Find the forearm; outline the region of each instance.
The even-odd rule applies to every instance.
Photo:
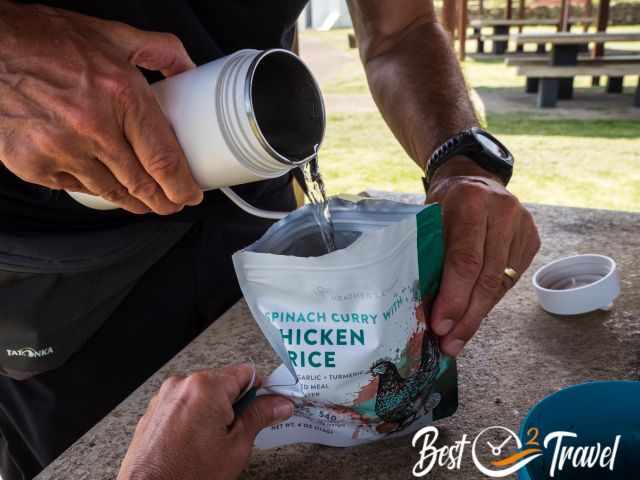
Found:
[[[462,130],[477,125],[477,121],[458,62],[450,46],[448,35],[438,23],[428,22],[413,26],[381,53],[364,59],[367,76],[372,94],[387,123],[407,152],[423,170],[427,160],[433,151],[448,138]]]
[[[362,11],[371,8],[366,2],[351,4],[362,58],[371,92],[387,124],[412,159],[423,169],[431,153],[448,138],[462,130],[478,124],[467,92],[467,88],[448,35],[436,19],[433,10],[428,7],[413,18],[387,20],[388,31],[380,28],[382,21],[375,18],[376,12]]]
[[[521,273],[527,268],[540,245],[539,239],[531,214],[505,188],[500,179],[469,158],[461,155],[448,159],[430,179],[427,200],[441,205],[445,243],[445,260],[440,288],[430,315],[430,327],[440,338],[441,352],[455,357],[479,327],[481,321],[513,283],[504,282],[506,267]],[[434,150],[449,138],[462,130],[478,125],[460,68],[447,35],[437,22],[432,0],[349,0],[350,9],[371,92],[388,125],[410,156],[423,169]]]

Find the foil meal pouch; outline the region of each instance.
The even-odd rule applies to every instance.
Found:
[[[458,406],[456,361],[440,354],[437,338],[428,330],[428,315],[439,287],[443,261],[443,241],[440,206],[436,204],[421,206],[376,199],[350,200],[332,197],[330,205],[335,230],[336,250],[327,254],[310,204],[297,210],[272,226],[261,239],[232,256],[241,288],[254,318],[283,364],[266,379],[262,393],[279,393],[295,399],[295,416],[283,424],[263,430],[256,440],[256,447],[265,448],[300,442],[340,446],[348,446],[411,433],[436,420],[453,414]]]

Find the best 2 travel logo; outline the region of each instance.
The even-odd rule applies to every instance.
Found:
[[[527,432],[527,440],[524,445],[519,437],[510,429],[500,426],[494,426],[483,429],[471,442],[465,433],[460,440],[448,445],[436,446],[439,432],[436,426],[427,426],[416,432],[412,440],[413,447],[420,448],[419,459],[413,469],[413,477],[425,477],[436,467],[459,471],[468,446],[471,451],[471,460],[477,469],[488,478],[501,478],[513,474],[544,454],[547,449],[551,454],[548,477],[552,478],[565,469],[600,469],[613,471],[621,437],[617,434],[610,445],[604,445],[599,442],[594,445],[577,445],[579,438],[576,433],[565,431],[553,431],[541,438],[540,430],[536,427],[529,428]],[[480,457],[491,459],[483,462]]]

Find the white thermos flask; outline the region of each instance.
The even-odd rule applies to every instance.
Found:
[[[156,98],[169,121],[186,156],[195,179],[204,191],[220,188],[243,208],[250,207],[227,187],[280,176],[292,169],[303,165],[314,158],[324,135],[326,121],[323,100],[319,87],[310,71],[296,55],[284,49],[261,50],[243,50],[151,85]],[[116,205],[100,197],[76,192],[68,192],[74,199],[88,207],[96,209],[115,209]]]

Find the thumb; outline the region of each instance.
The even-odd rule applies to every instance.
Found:
[[[139,35],[129,57],[129,61],[135,65],[146,69],[160,71],[163,75],[167,77],[178,74],[195,67],[194,63],[191,59],[180,39],[175,35],[168,33],[138,31]]]
[[[242,425],[244,431],[251,435],[252,440],[263,429],[282,422],[293,416],[294,407],[292,402],[285,397],[273,395],[265,395],[256,398],[242,415],[239,419]]]
[[[190,57],[181,41],[176,35],[169,33],[146,31],[135,28],[123,23],[98,20],[101,30],[112,43],[124,51],[129,62],[137,66],[150,70],[159,71],[167,77],[178,74],[195,67],[195,64]]]

